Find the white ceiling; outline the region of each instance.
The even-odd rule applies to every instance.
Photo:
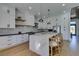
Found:
[[[77,3],[65,3],[65,6],[62,6],[62,3],[6,3],[5,6],[6,4],[14,7],[21,8],[28,10],[30,13],[34,14],[34,15],[39,13],[39,11],[41,16],[46,16],[47,18],[48,14],[48,9],[50,9],[49,16],[54,16],[59,15],[65,12],[63,11],[67,11],[66,12],[70,11],[71,8],[77,6],[79,6],[79,4]],[[29,6],[33,7],[32,8],[32,10],[29,10]]]

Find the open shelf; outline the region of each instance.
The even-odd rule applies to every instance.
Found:
[[[25,22],[25,20],[19,19],[15,19],[16,21],[20,21]]]

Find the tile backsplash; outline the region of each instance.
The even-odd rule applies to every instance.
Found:
[[[19,31],[23,33],[27,32],[36,31],[38,30],[33,27],[29,26],[23,26],[23,27],[11,28],[0,28],[0,35],[7,34],[14,34],[19,32]]]

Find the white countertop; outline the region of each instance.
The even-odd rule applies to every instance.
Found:
[[[52,35],[56,35],[58,33],[50,32],[39,32],[41,33],[36,33],[33,35],[44,35],[48,34]]]
[[[41,33],[36,33],[32,36],[41,36],[50,37],[56,35],[57,35],[57,33],[51,32],[39,32]]]

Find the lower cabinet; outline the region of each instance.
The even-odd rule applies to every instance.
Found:
[[[49,47],[48,43],[49,45],[48,40],[49,39],[45,37],[47,36],[41,35],[30,35],[29,45],[29,49],[34,52],[40,55],[44,56],[48,56],[49,54],[49,50],[48,45]]]
[[[9,43],[6,41],[8,41],[7,36],[3,37],[0,37],[0,50],[6,48],[7,48],[7,47]]]
[[[23,35],[18,35],[8,36],[4,36],[0,37],[0,50],[1,50],[12,47],[17,45],[28,41],[28,34],[21,34]]]

